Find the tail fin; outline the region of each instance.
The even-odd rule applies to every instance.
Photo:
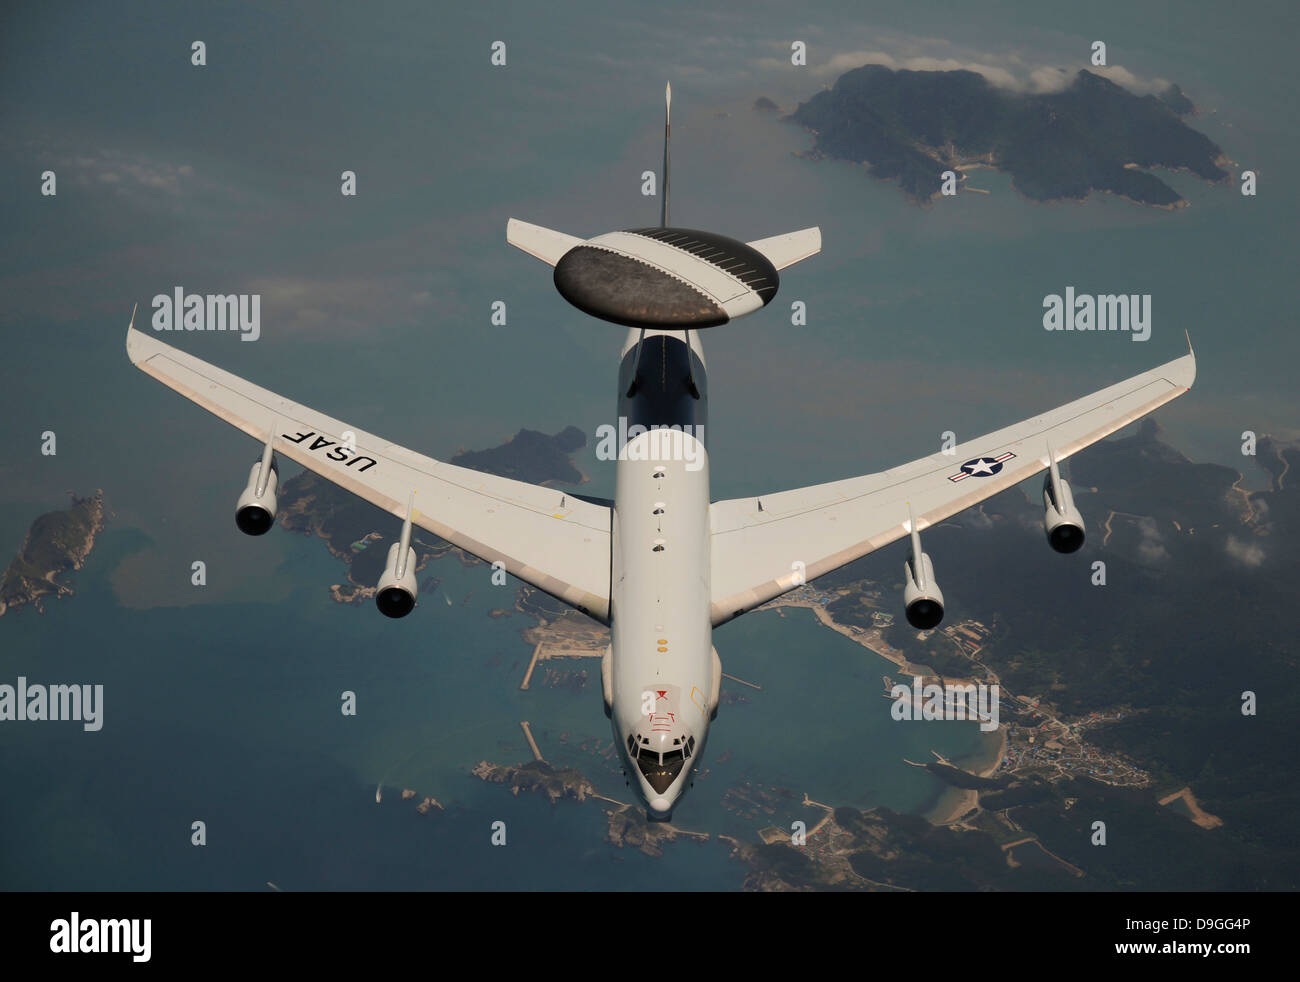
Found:
[[[662,180],[661,227],[668,227],[669,219],[670,169],[670,121],[671,99],[671,84],[666,82],[665,99],[665,123],[664,158]]]

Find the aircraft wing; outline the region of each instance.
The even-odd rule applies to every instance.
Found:
[[[1059,462],[1188,391],[1195,378],[1195,358],[1189,346],[1189,354],[1053,410],[957,446],[951,455],[939,452],[888,471],[774,494],[715,502],[711,507],[712,619],[715,626],[797,587],[800,582],[825,574],[909,534],[909,502],[921,531],[1048,468],[1050,448]]]
[[[402,519],[414,491],[413,523],[488,562],[502,561],[507,572],[604,622],[609,622],[610,509],[578,499],[572,493],[533,485],[448,464],[417,453],[277,395],[162,342],[130,325],[125,343],[130,361],[143,371],[262,443],[274,432],[274,451]],[[343,434],[355,434],[355,451]]]

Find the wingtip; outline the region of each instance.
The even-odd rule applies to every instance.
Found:
[[[133,307],[132,313],[128,325],[128,330],[126,335],[125,344],[128,356],[133,363],[135,363],[133,338],[136,333],[134,326],[134,321],[138,308],[138,301]]]

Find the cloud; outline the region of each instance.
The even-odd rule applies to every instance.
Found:
[[[945,71],[968,70],[984,76],[994,85],[1005,88],[1023,88],[1022,83],[1010,72],[1003,68],[985,63],[949,57],[919,56],[896,57],[884,51],[872,50],[839,53],[825,61],[809,66],[811,73],[819,77],[837,76],[849,70],[871,64],[884,66],[892,70],[933,71]]]
[[[88,186],[96,182],[113,187],[123,193],[139,192],[154,193],[161,192],[170,196],[178,196],[193,189],[199,184],[193,166],[187,163],[177,164],[169,161],[153,159],[113,149],[101,150],[56,157],[54,161],[55,169],[69,172],[72,182],[80,186]]]
[[[1160,93],[1170,88],[1172,84],[1169,80],[1158,77],[1148,79],[1139,76],[1121,66],[1114,65],[1101,67],[1090,66],[1088,70],[1130,90],[1140,95]]]
[[[1265,558],[1264,549],[1258,543],[1244,542],[1231,535],[1227,539],[1225,550],[1230,557],[1253,569],[1261,566]]]
[[[1022,55],[984,52],[952,53],[953,44],[942,40],[901,38],[894,43],[895,52],[874,48],[839,52],[826,59],[810,59],[807,69],[813,76],[823,80],[837,77],[847,71],[867,65],[881,65],[892,70],[930,71],[970,71],[983,76],[991,85],[1009,91],[1042,94],[1062,91],[1072,82],[1080,66],[1068,67],[1038,62],[1033,64]],[[1172,83],[1162,77],[1145,78],[1119,65],[1101,66],[1088,65],[1086,69],[1140,95],[1159,93],[1169,88]],[[764,58],[759,63],[768,70],[790,67],[787,58]]]
[[[277,329],[292,332],[328,333],[334,336],[367,336],[375,331],[377,322],[406,325],[425,322],[435,315],[442,319],[458,319],[468,314],[447,289],[429,290],[431,273],[374,274],[359,272],[351,275],[282,275],[252,278],[244,289],[262,296],[261,308],[264,327],[274,323]]]
[[[1156,521],[1149,517],[1142,517],[1136,524],[1140,537],[1137,549],[1138,558],[1145,564],[1160,564],[1169,558],[1169,554],[1163,543],[1163,537],[1160,533]]]

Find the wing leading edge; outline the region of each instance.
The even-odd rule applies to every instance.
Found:
[[[414,523],[487,562],[501,562],[509,573],[606,623],[609,615],[610,510],[563,492],[455,466],[414,452],[287,399],[166,344],[130,325],[125,348],[133,365],[265,445],[273,431],[275,451],[401,519],[414,492]]]
[[[908,534],[908,505],[914,509],[918,530],[933,525],[1047,469],[1051,452],[1061,461],[1188,391],[1195,379],[1196,363],[1189,344],[1189,354],[1051,411],[959,445],[951,455],[938,453],[884,472],[763,496],[715,502],[711,507],[712,617],[715,627],[796,587],[799,583],[830,572]]]

